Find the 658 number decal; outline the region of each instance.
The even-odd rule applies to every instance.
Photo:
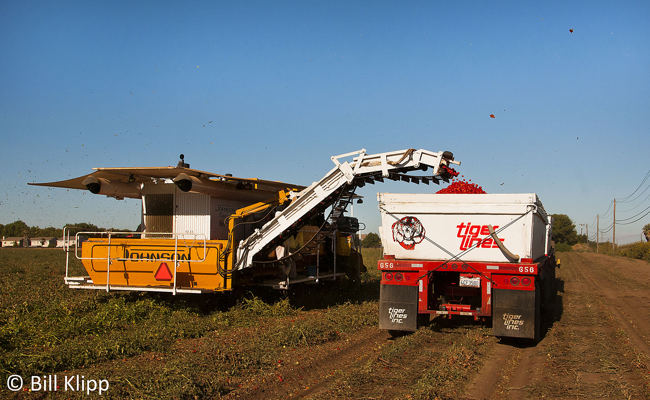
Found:
[[[535,266],[519,266],[518,271],[521,273],[529,273],[534,274],[535,272]]]
[[[395,268],[394,262],[381,262],[380,260],[379,264],[379,268],[382,269],[391,269]]]

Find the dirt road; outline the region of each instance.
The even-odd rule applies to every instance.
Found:
[[[491,336],[487,327],[437,321],[413,334],[393,340],[375,328],[367,328],[348,338],[314,347],[300,354],[293,354],[290,362],[272,371],[265,371],[245,381],[241,388],[228,394],[226,398],[314,398],[401,399],[405,398],[530,399],[547,398],[558,399],[593,398],[642,399],[650,397],[649,351],[650,329],[650,265],[645,262],[586,253],[567,253],[561,255],[562,266],[558,272],[558,293],[544,337],[536,346],[522,346],[516,342],[502,342]]]
[[[470,399],[520,398],[604,398],[611,399],[646,398],[650,396],[648,363],[650,354],[648,348],[650,337],[650,264],[642,261],[585,253],[566,253],[560,257],[562,265],[558,272],[559,291],[556,300],[554,320],[543,338],[535,347],[518,347],[508,343],[496,343],[491,350],[489,358],[474,378],[465,396]]]

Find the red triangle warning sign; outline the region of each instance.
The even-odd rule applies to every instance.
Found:
[[[156,280],[163,281],[171,281],[173,277],[166,263],[161,263],[157,271],[154,276]]]

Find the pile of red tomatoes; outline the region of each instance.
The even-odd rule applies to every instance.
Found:
[[[481,186],[471,182],[471,180],[467,181],[463,179],[460,179],[455,181],[447,187],[440,190],[435,193],[444,194],[484,194],[486,193]]]

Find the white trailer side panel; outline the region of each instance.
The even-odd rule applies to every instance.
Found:
[[[461,259],[467,261],[510,262],[489,236],[487,225],[491,225],[497,230],[518,218],[518,220],[498,234],[506,248],[521,258],[537,259],[545,254],[547,216],[536,194],[401,194],[379,193],[378,198],[382,221],[380,232],[385,255],[392,255],[399,259],[448,259],[472,247]],[[477,243],[481,243],[480,247],[476,247]]]

